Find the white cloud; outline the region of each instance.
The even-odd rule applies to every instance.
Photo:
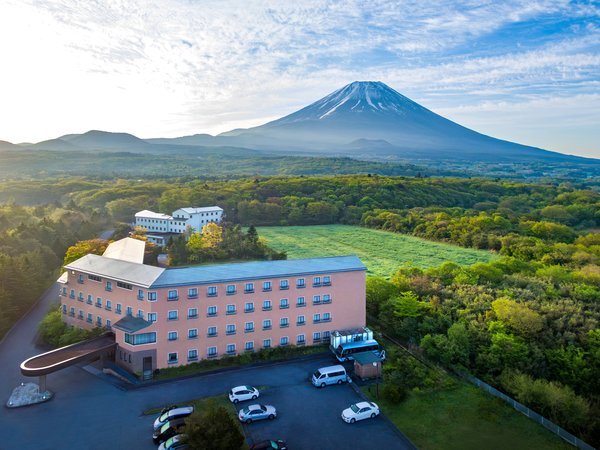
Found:
[[[14,141],[46,139],[67,132],[80,132],[93,128],[128,131],[147,137],[223,131],[240,126],[256,125],[291,112],[356,79],[379,79],[429,107],[452,110],[458,106],[479,105],[487,98],[495,102],[513,95],[521,103],[546,95],[586,94],[597,87],[600,59],[597,52],[598,31],[591,19],[576,32],[558,36],[553,41],[520,51],[508,38],[499,39],[488,51],[479,47],[480,41],[511,24],[540,17],[560,16],[565,18],[598,17],[598,8],[593,4],[572,4],[566,0],[487,2],[470,1],[368,0],[243,1],[133,0],[82,2],[74,0],[7,0],[0,7],[0,42],[14,44],[0,46],[0,59],[6,69],[0,87],[0,138]]]

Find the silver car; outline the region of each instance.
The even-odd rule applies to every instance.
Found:
[[[153,430],[156,431],[161,427],[167,422],[174,419],[183,418],[188,416],[192,414],[194,410],[194,406],[184,406],[182,407],[177,407],[173,409],[168,409],[160,414],[154,422],[153,426]]]
[[[240,410],[238,416],[239,420],[248,424],[254,421],[264,419],[274,419],[277,415],[275,407],[269,405],[253,404]]]

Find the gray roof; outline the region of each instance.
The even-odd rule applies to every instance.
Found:
[[[151,286],[156,280],[166,269],[147,265],[120,260],[92,254],[88,254],[65,266],[65,269],[81,271],[86,273],[109,278],[147,288]]]
[[[205,212],[218,211],[223,211],[223,209],[217,206],[211,206],[209,207],[187,207],[181,208],[178,210],[182,210],[186,212],[186,213],[193,214]]]
[[[290,260],[267,261],[227,264],[221,264],[167,269],[152,283],[151,288],[168,287],[172,286],[217,283],[267,278],[271,278],[351,271],[367,271],[365,267],[357,256],[337,256],[330,257]]]
[[[129,333],[134,333],[151,325],[151,323],[139,317],[127,316],[127,315],[112,325],[112,327],[123,331]]]
[[[355,353],[352,355],[355,361],[362,365],[371,364],[374,362],[378,362],[382,361],[381,357],[377,356],[374,352],[369,351],[365,352]]]

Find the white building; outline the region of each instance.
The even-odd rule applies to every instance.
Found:
[[[141,211],[135,214],[135,225],[147,229],[147,237],[149,241],[159,245],[165,245],[170,235],[184,233],[189,226],[194,232],[201,231],[203,226],[209,223],[219,223],[222,221],[223,209],[217,206],[209,207],[195,207],[181,208],[173,212],[172,216],[167,214],[157,213],[147,210]]]

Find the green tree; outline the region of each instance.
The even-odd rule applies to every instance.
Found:
[[[543,326],[543,319],[537,312],[532,310],[523,304],[506,297],[501,297],[492,302],[492,307],[497,317],[503,322],[509,326],[518,333],[522,335],[532,335],[539,332]]]
[[[238,426],[232,417],[224,407],[218,405],[213,401],[209,401],[201,410],[197,410],[190,416],[186,420],[186,441],[193,450],[233,450],[242,448],[244,442],[244,438]]]
[[[92,254],[101,255],[106,249],[109,244],[109,241],[100,239],[92,239],[88,240],[80,241],[68,248],[63,261],[63,265],[66,265],[88,254]]]

